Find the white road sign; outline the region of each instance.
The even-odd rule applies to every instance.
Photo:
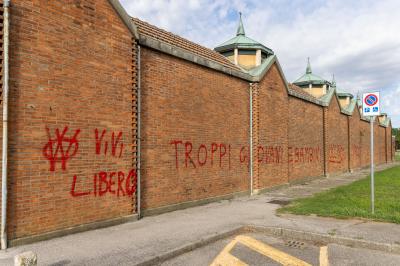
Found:
[[[363,96],[363,102],[362,100],[363,106],[363,115],[366,116],[379,116],[380,114],[380,97],[379,92],[374,92],[370,93],[364,93]]]
[[[374,173],[374,126],[373,128],[374,120],[373,116],[379,116],[381,112],[380,111],[380,97],[379,92],[372,92],[370,93],[364,93],[362,102],[363,110],[363,115],[366,116],[371,117],[370,122],[371,134],[370,132],[371,140],[370,146],[371,170],[371,210],[374,215],[375,211],[375,196]]]

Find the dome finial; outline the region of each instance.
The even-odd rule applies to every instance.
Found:
[[[333,73],[332,78],[332,83],[331,81],[332,87],[333,87],[337,88],[336,87],[335,75]]]
[[[243,13],[239,12],[239,25],[237,31],[237,36],[240,35],[245,35],[245,32],[242,20],[242,14]]]
[[[306,70],[306,74],[311,74],[312,72],[311,66],[310,63],[310,57],[308,57],[308,61]]]

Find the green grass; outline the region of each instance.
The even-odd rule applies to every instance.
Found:
[[[400,161],[400,152],[396,152],[395,156],[395,160],[398,161]]]
[[[295,200],[289,205],[278,210],[278,213],[291,213],[301,215],[306,215],[315,214],[319,216],[342,218],[349,218],[353,217],[370,219],[374,220],[391,222],[400,224],[400,165],[377,173],[375,175],[375,214],[372,215],[370,209],[370,177],[366,178],[345,186],[339,187],[317,194],[313,197]]]

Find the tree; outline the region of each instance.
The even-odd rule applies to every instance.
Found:
[[[392,135],[395,136],[396,141],[400,142],[400,129],[398,128],[393,128],[392,131]]]

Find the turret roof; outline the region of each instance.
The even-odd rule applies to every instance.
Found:
[[[312,73],[311,65],[310,63],[310,59],[308,58],[307,66],[306,69],[306,73],[292,83],[298,86],[303,85],[313,84],[317,85],[330,84],[329,81],[326,80]]]
[[[220,52],[231,51],[237,48],[242,49],[249,49],[254,50],[259,49],[263,51],[265,53],[271,55],[275,53],[270,49],[257,41],[256,41],[246,36],[242,20],[241,12],[240,14],[239,23],[236,36],[221,44],[214,48],[215,51]]]

